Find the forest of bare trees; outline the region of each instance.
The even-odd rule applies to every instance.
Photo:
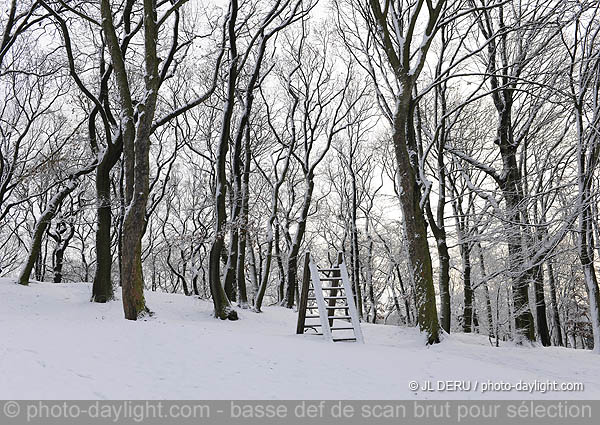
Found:
[[[335,264],[338,250],[344,253],[361,321],[419,327],[429,345],[439,342],[445,333],[461,332],[486,334],[494,347],[504,340],[600,351],[600,294],[598,280],[600,248],[600,3],[592,0],[125,0],[0,0],[0,274],[26,286],[32,281],[93,282],[92,303],[122,302],[125,319],[136,320],[153,312],[143,293],[162,290],[213,301],[215,317],[237,321],[240,309],[259,314],[266,305],[297,306],[304,252],[309,251],[321,265]]]

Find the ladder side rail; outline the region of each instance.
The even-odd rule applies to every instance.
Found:
[[[329,324],[328,318],[328,314],[323,294],[323,290],[321,285],[318,268],[309,256],[309,267],[316,300],[319,312],[319,316],[321,323],[321,327],[323,336],[329,341],[333,341],[331,332],[331,328]]]
[[[305,330],[305,325],[306,315],[308,300],[308,295],[311,278],[310,266],[310,253],[306,252],[304,260],[304,268],[302,284],[300,300],[298,309],[297,334],[304,334]]]
[[[354,328],[354,331],[357,342],[364,343],[364,339],[360,325],[358,314],[354,300],[352,289],[349,280],[348,271],[344,260],[339,265],[342,279],[342,283],[346,291],[349,314],[351,318],[351,322]]]

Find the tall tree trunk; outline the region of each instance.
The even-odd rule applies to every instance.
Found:
[[[111,5],[108,0],[101,0],[102,26],[106,39],[113,65],[121,104],[121,125],[123,129],[123,145],[127,210],[123,221],[121,277],[123,306],[125,318],[129,320],[136,320],[141,316],[149,312],[144,299],[144,286],[142,264],[142,239],[146,223],[146,208],[149,192],[149,157],[151,129],[155,111],[159,84],[158,73],[157,40],[158,32],[154,0],[143,0],[144,51],[145,67],[144,86],[145,92],[144,101],[138,104],[138,118],[136,127],[134,110],[125,61],[114,26]]]
[[[587,101],[585,97],[588,83],[583,81],[579,81],[579,92],[575,93],[574,72],[575,65],[574,61],[575,53],[573,53],[570,71],[572,100],[574,100],[575,119],[578,139],[577,149],[578,165],[578,197],[577,201],[578,215],[578,254],[583,270],[589,303],[590,319],[593,331],[594,352],[600,354],[600,291],[594,265],[594,236],[593,229],[596,218],[593,214],[592,204],[595,198],[593,188],[595,172],[600,161],[600,137],[598,137],[596,128],[588,128],[586,133],[586,123],[590,119],[585,113]],[[579,75],[580,79],[593,79],[597,82],[600,75],[597,67],[593,67],[594,72],[590,75]],[[597,84],[593,84],[591,98],[597,99],[600,89]],[[595,109],[592,123],[598,123],[600,110]]]
[[[123,222],[123,264],[122,268],[123,278],[123,302],[125,317],[131,320],[135,320],[140,316],[150,312],[145,303],[142,261],[142,240],[146,226],[146,208],[149,194],[150,150],[150,139],[157,100],[159,86],[159,82],[157,46],[158,30],[156,18],[156,5],[154,0],[143,0],[143,9],[144,43],[145,64],[144,87],[145,91],[144,102],[138,104],[138,121],[133,145],[126,150],[125,165],[126,185],[129,190],[133,189],[132,197],[128,197],[129,203]],[[128,158],[132,153],[133,148],[133,158]],[[133,178],[133,182],[126,180]]]
[[[227,261],[225,267],[224,289],[227,296],[230,301],[236,301],[236,292],[235,283],[237,278],[236,275],[236,270],[238,259],[239,234],[236,223],[239,218],[239,214],[237,206],[233,208],[231,220],[232,224],[232,228],[230,232],[230,239],[227,257]],[[234,200],[236,203],[235,197],[238,195],[234,195]]]
[[[539,336],[543,346],[551,346],[551,340],[547,322],[546,311],[546,307],[543,280],[543,270],[540,264],[534,268],[533,276],[534,280],[534,286],[536,306],[536,317]]]
[[[410,97],[405,94],[411,92],[411,87],[406,82],[402,88],[405,95],[398,100],[394,118],[393,139],[398,170],[398,179],[401,190],[400,195],[403,213],[409,260],[414,278],[417,314],[420,330],[426,334],[427,344],[439,343],[439,326],[436,305],[432,266],[427,236],[426,224],[423,210],[420,205],[421,197],[421,190],[418,184],[413,164],[417,159],[415,150],[409,153],[407,135],[408,119],[412,120],[410,102]]]
[[[463,330],[466,334],[472,332],[473,312],[473,292],[471,278],[470,245],[468,241],[463,241],[460,245],[460,249],[463,268],[464,298],[463,323]]]
[[[352,183],[351,230],[351,245],[352,243],[351,256],[352,275],[353,279],[352,282],[359,318],[363,319],[363,306],[360,279],[360,255],[358,238],[357,217],[357,212],[358,208],[357,201],[357,196],[356,177],[355,173],[351,171]]]
[[[371,34],[379,39],[379,43],[374,43],[385,57],[389,68],[393,73],[396,85],[394,96],[395,105],[391,111],[392,138],[398,171],[397,175],[400,199],[402,207],[408,255],[414,282],[417,317],[420,329],[426,336],[427,344],[439,343],[439,326],[433,277],[432,265],[427,236],[425,216],[421,202],[422,192],[419,168],[418,151],[414,134],[414,115],[415,105],[412,98],[412,94],[425,61],[434,34],[438,27],[437,23],[446,2],[441,0],[436,3],[427,2],[428,17],[422,24],[424,32],[423,41],[417,50],[411,52],[411,44],[414,32],[424,1],[420,0],[414,3],[406,25],[388,4],[382,9],[379,0],[369,0],[370,14],[368,18]],[[393,41],[401,45],[399,51]]]
[[[554,333],[556,342],[556,345],[564,346],[561,324],[558,306],[557,297],[554,269],[553,268],[552,259],[548,259],[546,262],[548,273],[548,278],[550,289],[550,299],[552,311],[552,316]]]
[[[97,207],[96,252],[97,264],[92,289],[92,294],[91,301],[95,302],[104,303],[113,299],[112,270],[112,254],[111,239],[112,217],[111,212],[112,208],[111,195],[110,173],[112,169],[117,162],[122,152],[122,141],[116,145],[110,145],[106,150],[100,162],[96,171],[96,199]]]
[[[477,242],[479,258],[480,269],[486,305],[486,314],[487,322],[488,336],[493,338],[495,335],[492,310],[488,284],[487,279],[487,273],[485,267],[483,252],[480,241]]]
[[[300,217],[298,221],[298,228],[293,240],[288,259],[287,268],[287,286],[285,302],[285,306],[288,308],[293,308],[295,300],[295,295],[297,288],[298,257],[300,248],[304,238],[311,201],[314,188],[314,177],[310,172],[306,177],[306,190],[302,209]]]
[[[265,262],[261,283],[258,290],[254,304],[254,311],[260,313],[261,311],[263,301],[268,283],[270,273],[272,257],[273,245],[273,222],[274,220],[272,215],[267,225],[268,230],[267,231],[268,236],[266,253]],[[281,292],[281,284],[278,287],[278,292]],[[282,294],[280,294],[281,301],[283,298]]]
[[[409,297],[407,296],[403,280],[401,274],[400,268],[396,263],[395,267],[396,273],[399,281],[400,287],[401,295],[404,301],[404,304],[406,312],[407,324],[412,324],[413,320],[411,316],[411,307],[409,299]]]
[[[508,249],[508,259],[511,281],[515,320],[515,337],[518,343],[535,341],[535,330],[533,317],[529,303],[528,289],[532,271],[523,269],[528,259],[528,253],[524,246],[522,230],[524,199],[521,174],[518,165],[517,156],[519,141],[515,140],[512,116],[513,96],[518,80],[512,78],[511,69],[523,69],[515,65],[513,68],[508,62],[508,32],[504,21],[502,5],[499,7],[498,29],[492,27],[489,11],[485,11],[477,17],[479,28],[486,39],[487,49],[487,70],[490,76],[491,95],[498,118],[495,143],[499,148],[502,164],[502,171],[501,175],[491,174],[502,191],[505,202],[505,215],[504,219],[505,236]],[[524,50],[522,61],[527,57]]]
[[[539,338],[543,346],[551,346],[551,341],[550,332],[548,327],[547,312],[544,287],[544,281],[543,262],[539,261],[531,268],[531,275],[534,291],[536,319],[537,329]],[[531,228],[529,218],[528,211],[523,211],[523,220],[526,226],[523,232],[527,240],[527,244],[532,248],[533,252],[536,245],[543,245],[544,237],[547,232],[539,225],[534,231],[528,230]],[[537,200],[535,200],[533,206],[533,214],[535,218],[539,217]],[[527,184],[525,179],[523,191],[528,192]],[[525,143],[524,147],[525,151],[523,154],[526,158],[526,149],[527,145]],[[542,213],[542,222],[547,222]],[[526,171],[526,165],[522,168]]]
[[[249,261],[249,268],[250,280],[252,284],[250,300],[249,301],[254,308],[257,300],[257,295],[260,287],[259,282],[261,277],[256,263],[256,255],[255,255],[253,243],[250,232],[246,232],[247,241],[246,246],[247,254]]]
[[[209,281],[214,307],[214,315],[221,319],[237,320],[237,313],[231,307],[228,297],[221,282],[220,261],[224,245],[224,236],[226,220],[226,190],[227,186],[226,171],[226,162],[231,130],[231,122],[233,113],[237,75],[238,58],[236,42],[236,24],[238,9],[238,0],[231,0],[230,5],[230,11],[228,29],[230,48],[230,62],[227,83],[226,99],[223,112],[222,126],[218,145],[215,184],[215,226],[213,239],[209,255]]]
[[[250,127],[247,123],[245,130],[245,151],[243,175],[240,193],[241,197],[241,204],[239,230],[237,268],[236,276],[237,280],[238,305],[245,309],[249,307],[248,303],[246,283],[245,272],[246,247],[248,234],[249,195],[250,197],[249,189],[250,167],[251,157],[250,134]]]
[[[366,282],[370,307],[369,309],[371,317],[371,323],[377,323],[377,305],[374,292],[373,283],[373,266],[374,246],[373,239],[370,232],[369,225],[370,220],[367,215],[365,227],[365,232],[367,236],[368,242],[368,255],[366,265]]]
[[[442,328],[448,333],[450,333],[451,325],[451,310],[450,287],[450,256],[446,242],[445,231],[444,236],[437,240],[437,244],[439,265],[439,280],[440,302],[440,320]]]
[[[280,280],[279,279],[278,293],[279,301],[283,304],[285,301],[285,290],[287,283],[287,278],[284,266],[283,256],[282,255],[283,253],[280,246],[281,232],[280,226],[278,222],[275,227],[274,236],[274,245],[276,261],[278,267]]]
[[[521,219],[520,209],[523,199],[520,193],[518,170],[515,155],[516,148],[501,147],[502,152],[511,151],[502,155],[505,163],[505,176],[501,186],[506,202],[506,220],[504,224],[509,254],[509,265],[512,275],[512,286],[513,304],[515,319],[515,336],[518,343],[525,341],[535,341],[535,331],[534,322],[529,303],[529,284],[532,270],[524,270],[526,252],[524,252],[520,227]]]
[[[600,293],[597,276],[594,265],[594,243],[591,208],[590,204],[593,200],[591,189],[593,168],[585,170],[586,156],[580,146],[579,158],[579,168],[580,172],[579,183],[579,227],[578,250],[580,260],[583,270],[589,302],[590,317],[593,330],[594,348],[594,352],[600,353]],[[597,163],[600,152],[600,147],[596,152],[591,153],[596,156],[593,159],[593,164]],[[582,138],[580,136],[580,145],[582,144]]]
[[[435,140],[437,147],[436,169],[439,188],[438,193],[436,217],[434,217],[429,197],[426,201],[425,208],[432,232],[436,240],[439,268],[440,319],[440,323],[445,332],[450,333],[451,329],[450,270],[450,256],[447,243],[445,224],[446,184],[446,168],[444,158],[444,152],[447,138],[446,121],[447,113],[446,84],[438,84],[435,88],[435,121],[439,122]],[[441,43],[440,58],[436,67],[436,78],[440,78],[447,42],[444,30],[441,30]],[[421,132],[420,110],[417,109],[419,135]]]
[[[271,212],[267,225],[267,245],[265,261],[260,285],[256,294],[256,298],[254,304],[254,311],[261,312],[262,303],[269,280],[274,246],[275,245],[276,260],[280,271],[281,278],[277,289],[279,303],[284,300],[285,277],[283,271],[283,263],[281,257],[281,252],[279,247],[280,231],[280,227],[277,221],[277,215],[279,204],[279,191],[285,180],[289,167],[290,161],[294,147],[293,141],[289,146],[283,169],[279,178],[272,187]],[[298,102],[298,98],[294,98],[294,109]],[[252,246],[252,257],[255,256]],[[254,258],[252,263],[255,264]]]

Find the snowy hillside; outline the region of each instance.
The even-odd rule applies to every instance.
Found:
[[[90,288],[88,284],[39,284],[23,287],[0,278],[0,326],[2,338],[0,349],[0,398],[5,399],[116,399],[120,398],[215,399],[347,399],[508,398],[600,399],[600,359],[588,351],[559,348],[520,348],[508,345],[494,349],[483,336],[454,334],[437,346],[425,348],[417,330],[378,325],[363,325],[366,344],[324,342],[318,336],[295,336],[296,313],[277,307],[266,308],[263,315],[241,310],[238,322],[220,321],[211,317],[212,304],[182,295],[146,293],[148,304],[156,314],[147,321],[124,321],[121,303],[97,304],[89,302]],[[461,380],[507,382],[531,381],[584,382],[585,392],[482,392],[478,389],[466,392],[417,392],[409,390],[409,381]]]

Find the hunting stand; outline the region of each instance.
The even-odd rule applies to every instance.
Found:
[[[315,335],[322,335],[328,340],[333,342],[352,341],[362,343],[364,342],[352,289],[350,284],[346,265],[342,253],[338,253],[337,265],[329,268],[318,268],[308,251],[305,255],[303,278],[298,311],[297,334],[305,334],[307,330],[313,329]],[[313,320],[319,319],[318,324]]]

